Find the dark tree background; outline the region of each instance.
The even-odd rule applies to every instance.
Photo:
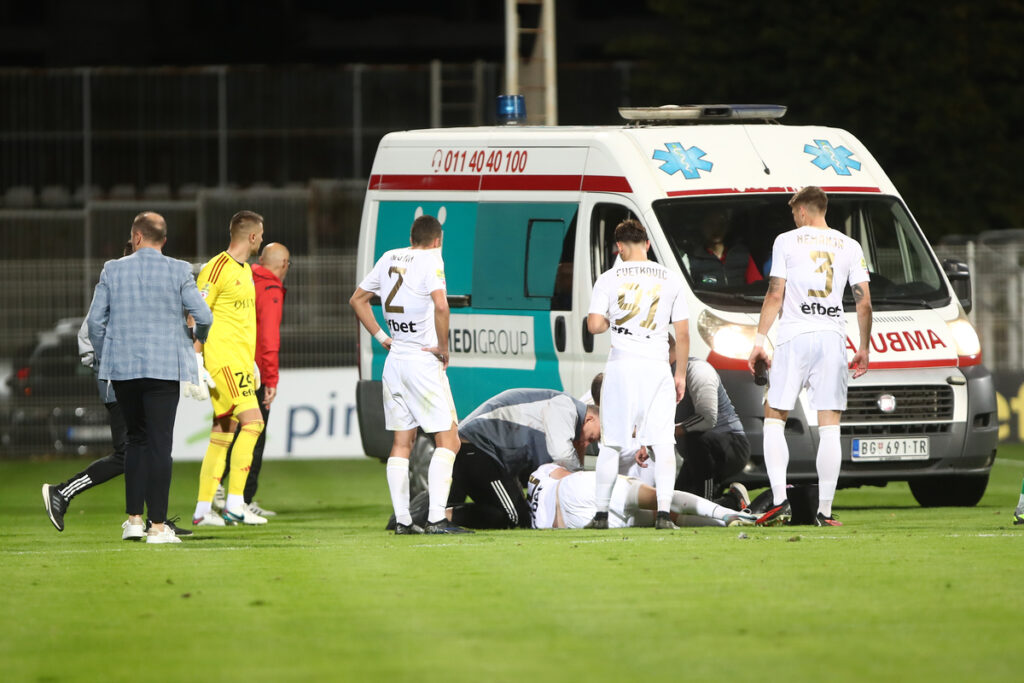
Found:
[[[664,17],[664,28],[656,33],[625,35],[609,45],[613,54],[643,59],[655,66],[639,87],[658,96],[661,103],[762,102],[789,105],[785,123],[831,125],[848,129],[864,142],[889,173],[929,236],[1023,227],[1024,195],[1021,191],[1022,127],[1024,120],[1024,2],[1013,0],[936,2],[861,0],[842,2],[725,2],[713,0],[648,0],[649,9]]]

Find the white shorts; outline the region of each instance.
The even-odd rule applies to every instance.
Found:
[[[386,359],[382,375],[383,395],[386,428],[391,431],[403,431],[419,427],[431,434],[446,431],[458,420],[448,380],[441,363],[432,357],[428,357],[425,362],[390,356]]]
[[[592,520],[597,511],[596,502],[596,473],[592,471],[581,471],[562,478],[557,489],[557,495],[566,528],[582,528]],[[639,484],[632,480],[622,476],[617,476],[610,501],[608,524],[610,528],[625,528],[633,525],[632,511],[626,511],[626,503],[630,487]]]
[[[642,359],[610,359],[606,365],[601,392],[602,444],[619,449],[643,445],[674,444],[675,385],[670,367],[667,362]]]
[[[788,411],[794,409],[799,392],[806,386],[809,406],[813,411],[828,410],[842,411],[846,409],[849,366],[845,339],[841,335],[830,332],[803,333],[776,347],[769,375],[769,385],[766,395],[767,404],[775,410]]]

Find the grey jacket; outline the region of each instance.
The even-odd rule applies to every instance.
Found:
[[[153,248],[141,248],[132,254],[105,264],[87,316],[88,335],[95,354],[99,380],[126,380],[144,378],[198,382],[198,369],[185,316],[189,312],[196,321],[196,338],[204,342],[212,322],[212,314],[198,291],[188,263],[167,257]]]

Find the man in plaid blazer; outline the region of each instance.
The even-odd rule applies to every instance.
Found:
[[[199,379],[191,335],[185,323],[187,313],[196,321],[195,337],[204,341],[212,324],[212,314],[198,291],[188,263],[162,255],[168,229],[162,216],[146,211],[134,219],[131,232],[134,254],[105,263],[87,318],[89,337],[94,349],[99,379],[111,382],[127,424],[128,437],[125,460],[126,508],[129,518],[122,526],[124,540],[137,540],[145,536],[144,506],[153,525],[145,541],[152,543],[180,542],[170,527],[165,525],[171,476],[171,450],[175,415],[182,381],[197,383]]]

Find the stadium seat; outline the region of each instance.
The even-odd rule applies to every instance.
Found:
[[[72,205],[72,198],[71,194],[65,186],[46,186],[41,190],[40,197],[40,206],[44,208],[66,208]]]
[[[185,200],[195,200],[203,186],[197,183],[186,183],[178,186],[178,198]]]
[[[34,208],[36,204],[36,198],[34,189],[30,186],[11,186],[5,191],[3,203],[5,208],[15,209]]]
[[[171,192],[170,185],[166,183],[153,183],[146,186],[143,190],[142,197],[148,200],[167,200],[171,199]]]
[[[111,187],[108,198],[112,200],[134,200],[136,197],[136,187],[132,184],[123,183],[121,184],[116,184]]]
[[[87,200],[95,200],[104,198],[102,189],[97,185],[94,184],[87,187],[85,184],[77,186],[73,194],[73,202],[77,205],[84,205]]]

